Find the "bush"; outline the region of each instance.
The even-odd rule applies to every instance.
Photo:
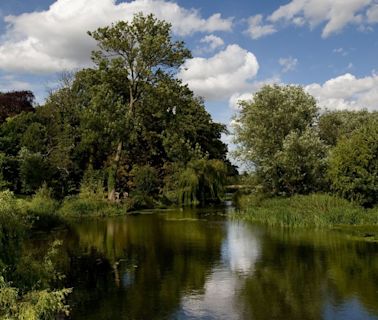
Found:
[[[5,264],[13,263],[19,249],[20,251],[21,241],[25,234],[28,226],[26,222],[26,217],[20,205],[13,195],[13,193],[8,190],[0,192],[0,271],[4,263]]]
[[[29,218],[33,221],[33,226],[39,229],[48,229],[56,226],[61,224],[62,220],[58,213],[59,202],[52,198],[52,189],[48,188],[46,184],[42,184],[44,185],[41,187],[27,204],[27,211]]]
[[[91,197],[87,197],[82,194],[65,198],[64,202],[58,212],[63,216],[70,216],[74,217],[87,216],[109,216],[122,214],[127,210],[120,205],[115,203],[110,203],[104,199],[100,198]]]
[[[373,119],[365,125],[351,134],[350,138],[345,138],[341,139],[331,153],[329,161],[329,165],[328,176],[331,182],[332,187],[339,195],[368,207],[372,206],[378,203],[378,121]]]
[[[22,265],[23,277],[18,274],[19,266],[16,270],[16,274],[12,274],[12,278],[16,278],[17,284],[6,280],[4,273],[0,273],[0,319],[27,319],[29,320],[54,319],[60,313],[68,315],[68,307],[65,303],[66,297],[72,290],[67,288],[51,290],[50,285],[63,277],[55,269],[53,259],[58,253],[57,248],[62,243],[55,241],[52,246],[42,261],[37,261],[33,259],[20,260],[19,265]],[[34,279],[33,283],[29,283],[31,279]],[[30,269],[30,262],[33,267]]]

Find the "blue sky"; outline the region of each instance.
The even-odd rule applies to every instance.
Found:
[[[250,98],[264,83],[299,84],[316,97],[321,107],[332,109],[361,109],[378,110],[378,0],[298,0],[266,1],[236,0],[232,1],[194,0],[187,1],[141,0],[128,1],[98,0],[8,0],[0,2],[0,91],[31,89],[36,95],[39,102],[43,102],[49,88],[54,88],[59,73],[66,70],[75,70],[90,65],[89,54],[94,45],[85,32],[121,19],[130,19],[134,12],[151,12],[172,23],[175,38],[184,39],[194,56],[178,74],[196,93],[205,97],[207,107],[215,120],[228,124],[236,111],[238,98]]]

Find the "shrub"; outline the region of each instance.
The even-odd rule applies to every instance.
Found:
[[[23,265],[23,277],[18,277],[19,267],[11,278],[17,278],[17,287],[15,282],[7,281],[4,272],[0,273],[0,319],[26,319],[31,320],[56,319],[56,316],[60,313],[68,315],[68,307],[65,303],[66,297],[73,290],[65,288],[52,290],[49,286],[62,277],[55,269],[53,259],[58,253],[57,248],[62,243],[55,241],[43,260],[36,263],[36,259],[26,260],[22,260],[18,263]],[[30,268],[30,262],[36,267]],[[33,283],[29,284],[30,279],[34,279]]]
[[[22,239],[27,229],[26,217],[21,209],[21,207],[11,191],[8,190],[0,192],[0,269],[4,263],[7,264],[12,263],[20,248]]]
[[[41,187],[27,204],[27,212],[29,216],[33,223],[33,226],[39,229],[47,229],[61,224],[62,220],[58,213],[59,202],[52,198],[52,189],[48,188],[46,184],[42,184],[44,185]]]
[[[121,205],[114,203],[110,203],[104,199],[100,198],[91,197],[87,197],[81,194],[76,196],[66,197],[59,211],[62,216],[73,216],[71,217],[88,216],[92,215],[95,216],[109,216],[116,215],[124,213],[125,209]]]

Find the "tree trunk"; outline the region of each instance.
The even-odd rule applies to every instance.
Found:
[[[116,198],[116,182],[118,167],[121,155],[122,149],[122,142],[118,142],[117,148],[115,156],[112,164],[110,170],[108,180],[108,200],[114,202],[115,202]]]
[[[123,145],[121,141],[118,143],[116,152],[113,163],[110,170],[108,180],[108,200],[114,202],[116,201],[116,182],[118,167],[121,155]],[[132,118],[133,117],[134,111],[134,104],[136,100],[134,98],[132,89],[130,86],[130,93],[129,110],[129,114]]]

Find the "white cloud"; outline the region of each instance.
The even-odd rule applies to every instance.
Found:
[[[246,50],[235,44],[226,47],[226,49],[207,59],[198,57],[188,60],[181,69],[178,76],[198,95],[210,100],[220,100],[229,97],[236,92],[242,92],[249,89],[251,85],[250,81],[255,77],[259,69],[259,65],[254,54]]]
[[[378,21],[378,4],[374,4],[376,5],[371,6],[367,12],[367,17],[369,22],[372,23],[377,23]]]
[[[313,83],[305,87],[305,90],[314,96],[318,101],[321,107],[327,108],[333,110],[340,110],[344,109],[355,110],[365,109],[372,110],[378,110],[378,75],[373,73],[373,75],[362,78],[356,78],[353,74],[347,73],[340,76],[329,80],[322,84]]]
[[[263,16],[260,14],[250,17],[248,20],[248,28],[245,32],[253,39],[258,39],[264,36],[266,36],[274,33],[277,31],[274,26],[275,25],[269,24],[263,24]]]
[[[298,63],[298,59],[290,57],[286,58],[280,58],[279,60],[279,64],[283,67],[282,70],[284,73],[290,71],[295,70],[296,67]]]
[[[373,2],[373,0],[292,0],[291,2],[278,8],[268,19],[275,23],[282,20],[290,22],[300,26],[306,23],[312,28],[322,23],[326,23],[323,29],[322,36],[325,38],[335,33],[340,32],[343,28],[349,24],[353,24],[362,25],[365,20],[363,16],[370,11],[370,22],[375,21],[376,15],[375,7],[369,7]]]
[[[236,110],[240,110],[239,102],[242,100],[253,100],[253,97],[254,93],[261,89],[263,86],[268,85],[279,84],[281,83],[281,79],[277,76],[274,77],[265,79],[266,80],[259,81],[255,81],[249,85],[248,91],[242,92],[237,92],[232,95],[229,99],[229,104],[230,108]]]
[[[248,93],[236,93],[231,96],[229,100],[229,105],[232,109],[237,110],[241,109],[240,108],[240,104],[239,106],[240,101],[251,101],[253,100],[253,96],[252,92]]]
[[[209,52],[213,51],[218,48],[223,46],[224,44],[224,43],[223,39],[219,37],[212,34],[211,34],[204,37],[200,40],[200,43],[207,44],[207,47],[202,49],[205,50],[203,51]]]
[[[153,13],[159,18],[171,22],[174,33],[181,36],[189,35],[198,32],[229,31],[232,27],[232,19],[224,19],[217,13],[206,19],[201,17],[199,11],[193,9],[189,10],[181,7],[175,3],[163,0],[136,0],[129,2],[116,3],[115,0],[57,0],[46,11],[27,13],[16,16],[6,16],[7,30],[0,45],[0,69],[7,70],[29,72],[52,72],[81,67],[89,63],[90,53],[96,43],[85,33],[89,30],[94,30],[100,26],[104,26],[119,20],[130,20],[134,14],[139,12],[148,13]]]

